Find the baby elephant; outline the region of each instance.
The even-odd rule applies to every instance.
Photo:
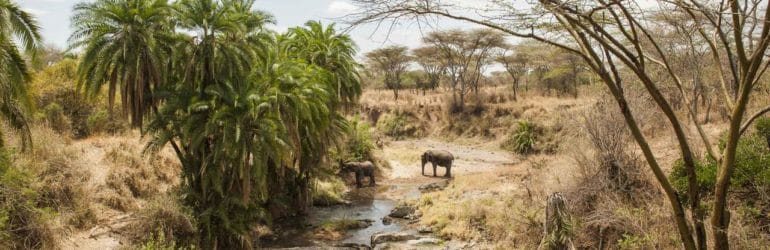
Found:
[[[424,170],[425,164],[429,162],[432,163],[433,169],[433,176],[436,176],[436,170],[437,166],[442,166],[446,168],[446,172],[445,177],[450,178],[451,176],[451,168],[454,157],[450,152],[443,150],[429,150],[424,152],[422,156],[422,174],[425,175]]]
[[[370,181],[369,184],[371,186],[375,186],[375,181],[374,170],[375,168],[372,162],[368,161],[363,162],[349,162],[341,164],[341,173],[348,173],[352,172],[355,173],[356,183],[357,187],[360,188],[362,187],[362,179],[368,175]]]

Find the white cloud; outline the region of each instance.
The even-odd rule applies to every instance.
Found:
[[[339,0],[335,0],[330,3],[327,9],[327,12],[333,15],[342,15],[349,14],[354,11],[357,10],[357,7],[350,3],[346,1]]]

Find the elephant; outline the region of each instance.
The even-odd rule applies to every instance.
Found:
[[[348,173],[352,172],[355,173],[356,185],[359,189],[363,186],[362,179],[367,176],[369,177],[369,185],[374,186],[376,185],[374,173],[375,167],[373,163],[369,161],[362,162],[351,162],[341,163],[341,173]]]
[[[433,177],[437,176],[436,171],[437,166],[442,166],[446,168],[446,173],[444,177],[451,178],[451,168],[454,157],[450,152],[443,150],[428,150],[423,153],[422,158],[422,174],[425,175],[424,170],[425,164],[429,162],[432,163],[433,169]]]

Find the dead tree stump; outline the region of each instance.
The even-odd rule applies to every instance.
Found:
[[[550,194],[547,200],[544,227],[544,236],[540,244],[539,249],[552,250],[569,250],[574,249],[572,241],[572,227],[569,213],[566,206],[566,200],[560,192]]]

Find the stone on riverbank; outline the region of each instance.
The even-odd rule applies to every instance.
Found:
[[[443,180],[441,181],[428,184],[422,185],[417,189],[419,189],[421,193],[425,193],[442,190],[448,186],[449,182],[449,180]]]
[[[416,209],[415,207],[407,205],[399,205],[391,210],[391,212],[388,216],[395,218],[406,218],[406,217],[415,213]]]

